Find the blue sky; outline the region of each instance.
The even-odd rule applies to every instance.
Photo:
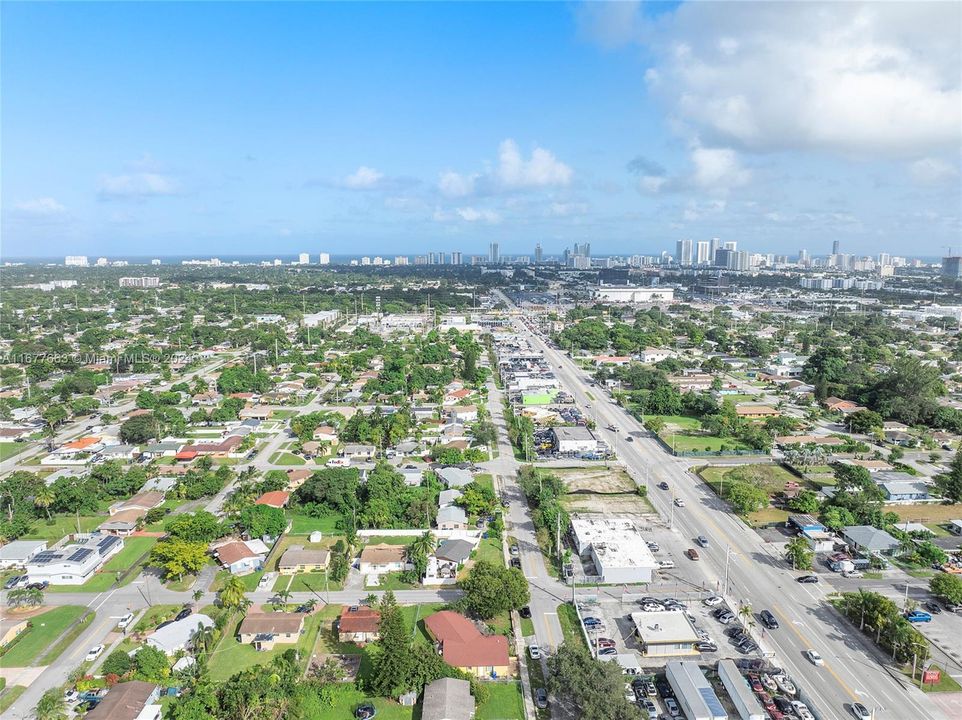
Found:
[[[958,4],[763,4],[509,4],[3,3],[2,10],[3,255],[127,255],[308,252],[401,254],[435,250],[481,253],[496,239],[505,253],[530,253],[539,241],[549,254],[588,240],[597,253],[651,253],[673,248],[679,238],[736,240],[746,249],[794,254],[801,247],[825,253],[836,238],[848,252],[935,255],[960,241],[960,114]]]

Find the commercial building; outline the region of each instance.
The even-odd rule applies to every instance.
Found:
[[[684,611],[663,611],[659,612],[631,612],[631,619],[635,629],[635,634],[641,646],[641,655],[648,657],[663,657],[697,655],[696,644],[700,639],[691,620]]]
[[[693,241],[689,239],[684,239],[676,242],[676,255],[675,259],[678,264],[684,266],[691,266],[693,263]]]
[[[84,267],[88,267],[88,256],[65,256],[65,266]]]
[[[718,675],[739,715],[742,720],[767,720],[767,714],[759,701],[751,689],[745,678],[738,669],[733,660],[727,658],[721,660],[718,665]]]
[[[488,262],[492,264],[499,264],[501,260],[500,261],[500,256],[499,243],[493,242],[489,244]]]
[[[551,428],[552,446],[555,452],[565,454],[577,454],[590,453],[596,451],[598,447],[598,441],[586,426],[560,427]]]
[[[571,535],[578,554],[583,557],[590,556],[598,574],[606,584],[623,583],[650,583],[657,564],[646,542],[636,528],[634,520],[628,516],[609,516],[591,513],[571,515]]]
[[[727,713],[704,674],[696,663],[691,661],[670,661],[666,666],[666,677],[687,720],[728,720]]]
[[[319,265],[330,265],[330,257],[329,253],[323,252],[319,254]]]
[[[955,279],[962,278],[962,256],[951,256],[947,257],[944,257],[942,263],[942,276],[948,278]]]
[[[673,288],[657,287],[613,286],[603,286],[595,289],[594,298],[598,300],[616,303],[642,303],[669,302],[674,299],[674,292]]]
[[[66,585],[80,585],[87,581],[108,559],[121,551],[124,544],[121,538],[111,535],[92,534],[78,542],[68,543],[56,549],[42,551],[34,555],[25,565],[26,573],[32,582],[46,581],[51,584]]]

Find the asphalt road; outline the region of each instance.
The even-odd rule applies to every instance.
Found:
[[[651,500],[663,517],[669,518],[681,547],[693,547],[693,537],[707,535],[712,547],[700,551],[700,566],[709,582],[720,588],[725,578],[726,554],[729,571],[728,601],[733,608],[747,603],[757,612],[769,608],[780,620],[781,627],[760,637],[762,649],[774,653],[774,660],[791,674],[814,699],[814,706],[822,719],[850,717],[849,708],[854,701],[876,709],[876,720],[937,719],[945,717],[928,699],[887,665],[886,660],[825,602],[825,585],[803,585],[795,582],[795,575],[758,535],[736,518],[708,487],[690,472],[687,461],[669,456],[630,414],[614,403],[601,388],[590,388],[595,400],[588,399],[588,377],[571,359],[549,346],[517,317],[516,326],[542,352],[574,401],[597,423],[599,435],[612,446],[636,482],[642,483],[650,471]],[[802,653],[812,647],[826,659],[823,667],[817,667],[808,662]],[[659,491],[656,485],[665,480],[671,490]],[[674,507],[673,498],[682,498],[685,508]],[[607,431],[609,424],[622,430],[618,433]],[[635,439],[630,443],[626,439],[630,433]]]

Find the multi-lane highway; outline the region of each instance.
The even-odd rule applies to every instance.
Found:
[[[815,708],[822,719],[850,717],[850,703],[857,702],[875,710],[877,720],[938,719],[946,716],[885,661],[884,657],[827,605],[824,585],[805,585],[795,582],[796,573],[752,530],[731,513],[715,494],[690,471],[687,461],[669,455],[632,416],[597,388],[590,389],[595,399],[589,397],[588,377],[569,357],[549,346],[527,321],[515,317],[516,329],[530,338],[536,349],[543,352],[565,389],[597,424],[601,437],[611,445],[638,483],[650,472],[651,500],[663,517],[670,517],[680,546],[692,547],[695,536],[707,535],[711,549],[699,550],[702,560],[699,565],[711,583],[721,588],[728,564],[728,601],[735,607],[748,603],[756,612],[769,608],[779,619],[781,628],[763,634],[762,649],[774,653],[774,660],[795,676],[813,699]],[[815,667],[802,655],[806,649],[816,649],[825,660],[824,666]],[[685,508],[672,507],[674,497],[685,501]],[[669,492],[656,488],[661,481],[669,483]],[[609,424],[621,429],[619,433],[606,430]]]

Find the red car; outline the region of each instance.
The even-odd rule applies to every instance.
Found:
[[[752,673],[749,677],[749,681],[751,688],[754,692],[759,694],[764,692],[764,688],[758,676]]]

